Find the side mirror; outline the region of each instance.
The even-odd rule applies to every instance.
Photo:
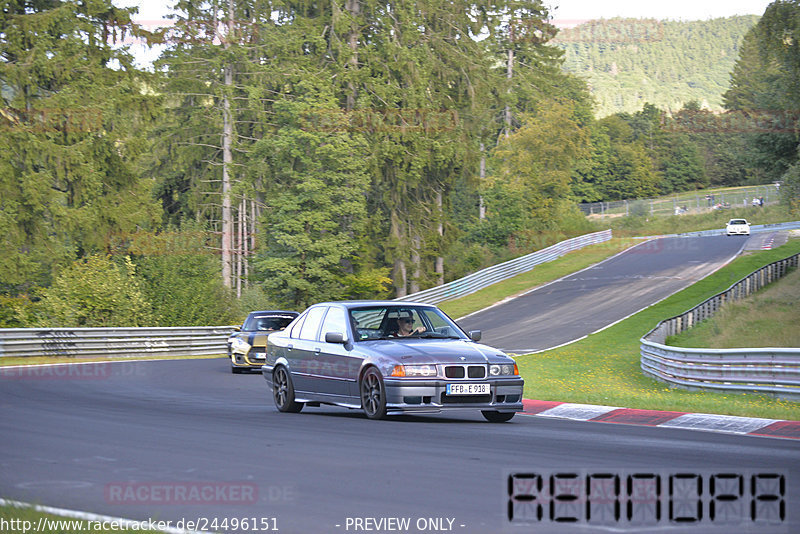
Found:
[[[344,344],[344,337],[342,333],[336,332],[326,332],[325,337],[325,342],[329,343]]]
[[[477,342],[481,340],[482,334],[481,330],[473,330],[468,332],[469,338],[473,341]]]
[[[240,332],[241,330],[241,326],[238,325],[234,327],[234,331],[236,332]]]

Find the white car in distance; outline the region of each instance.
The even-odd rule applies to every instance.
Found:
[[[730,219],[726,226],[726,236],[737,235],[743,235],[750,236],[750,224],[747,220],[743,219]]]

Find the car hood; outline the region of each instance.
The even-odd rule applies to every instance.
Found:
[[[409,364],[446,364],[451,363],[468,364],[503,363],[512,361],[508,356],[493,348],[465,340],[405,339],[403,340],[382,340],[357,343],[376,355],[395,359],[398,363]]]

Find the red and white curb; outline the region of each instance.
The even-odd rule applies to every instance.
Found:
[[[776,233],[775,235],[774,231],[773,233],[766,237],[763,244],[762,245],[762,250],[769,250],[773,248]]]
[[[710,431],[747,435],[792,439],[800,439],[800,421],[794,421],[707,414],[636,409],[605,406],[567,403],[563,402],[523,399],[523,414],[542,417],[559,418],[580,421],[623,424]]]

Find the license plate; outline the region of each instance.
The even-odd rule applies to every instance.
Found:
[[[458,383],[454,384],[447,384],[446,391],[447,395],[487,395],[491,393],[490,384],[486,383]]]

